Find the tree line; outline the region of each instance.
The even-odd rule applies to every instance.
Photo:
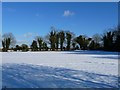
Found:
[[[30,46],[26,45],[28,44],[16,45],[16,40],[13,34],[11,33],[7,33],[2,36],[2,50],[3,52],[7,52],[8,50],[21,51],[49,51],[47,50],[56,51],[62,51],[79,50],[97,50],[114,51],[120,51],[120,28],[116,28],[109,30],[105,33],[102,35],[96,34],[91,37],[84,35],[75,36],[75,34],[69,31],[59,30],[58,31],[55,27],[51,27],[51,30],[47,36],[47,40],[45,40],[41,37],[40,36],[36,36],[35,40],[33,40]]]

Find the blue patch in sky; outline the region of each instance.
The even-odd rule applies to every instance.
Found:
[[[3,13],[2,14],[2,23],[3,27],[2,29],[3,33],[12,32],[18,40],[22,41],[27,40],[28,42],[33,39],[36,35],[44,36],[48,34],[50,30],[50,27],[53,26],[57,28],[59,30],[68,30],[75,33],[76,35],[77,36],[82,34],[83,35],[84,34],[91,37],[92,35],[97,33],[101,34],[106,30],[110,28],[113,28],[117,26],[118,14],[118,3],[116,2],[74,2],[76,3],[70,2],[13,2],[4,2],[2,6]]]

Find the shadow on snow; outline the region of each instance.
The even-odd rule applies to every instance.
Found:
[[[75,70],[68,69],[62,68],[55,68],[46,66],[42,66],[26,64],[3,64],[2,69],[2,83],[3,87],[5,86],[9,88],[113,88],[118,87],[118,78],[116,76],[112,76],[97,74],[91,73]]]
[[[92,50],[94,51],[90,50],[79,50],[75,51],[64,51],[69,53],[65,53],[67,54],[82,54],[95,55],[120,55],[120,53],[118,52],[110,52],[104,51],[100,51]]]

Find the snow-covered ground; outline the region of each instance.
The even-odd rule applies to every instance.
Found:
[[[14,88],[12,87],[26,88],[24,87],[31,88],[38,88],[36,87],[42,88],[46,88],[44,87],[51,88],[65,88],[63,87],[70,88],[80,88],[87,87],[91,88],[98,87],[103,88],[114,87],[118,87],[118,53],[114,52],[93,51],[74,51],[66,52],[68,51],[62,52],[53,52],[47,51],[45,52],[5,52],[1,53],[2,55],[2,75],[3,75],[2,79],[3,86],[10,87]]]

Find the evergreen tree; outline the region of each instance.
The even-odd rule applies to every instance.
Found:
[[[28,45],[24,44],[23,45],[22,43],[21,48],[23,52],[28,51]]]
[[[104,49],[105,50],[109,51],[113,50],[113,44],[114,32],[110,31],[106,33],[103,37]]]
[[[75,50],[76,43],[74,41],[72,44],[73,50]]]
[[[88,45],[91,40],[91,38],[86,38],[85,36],[81,35],[77,37],[76,36],[75,40],[79,45],[82,50],[88,49]]]
[[[33,40],[31,47],[32,51],[38,51],[37,41]]]
[[[119,51],[120,53],[120,27],[118,27],[118,30],[115,30],[115,35],[116,39],[115,40],[114,47],[115,51]]]
[[[118,35],[115,42],[115,51],[119,51],[120,53],[120,35]]]
[[[65,35],[64,31],[60,31],[59,36],[60,34],[60,46],[61,52],[63,49],[63,44],[65,40]]]
[[[92,40],[89,46],[90,51],[91,50],[94,50],[95,48],[95,44],[94,40]]]
[[[47,43],[43,42],[43,49],[44,51],[48,51],[48,48]]]
[[[42,45],[43,41],[41,37],[37,37],[37,40],[39,47],[40,52],[42,48]]]
[[[49,35],[49,39],[52,51],[56,50],[55,49],[56,36],[56,31],[55,30],[51,30],[50,34]]]
[[[67,50],[70,50],[70,46],[72,37],[72,34],[70,32],[66,32],[67,45]]]
[[[59,47],[59,38],[60,40],[59,35],[59,31],[56,35],[56,47],[57,51]]]

